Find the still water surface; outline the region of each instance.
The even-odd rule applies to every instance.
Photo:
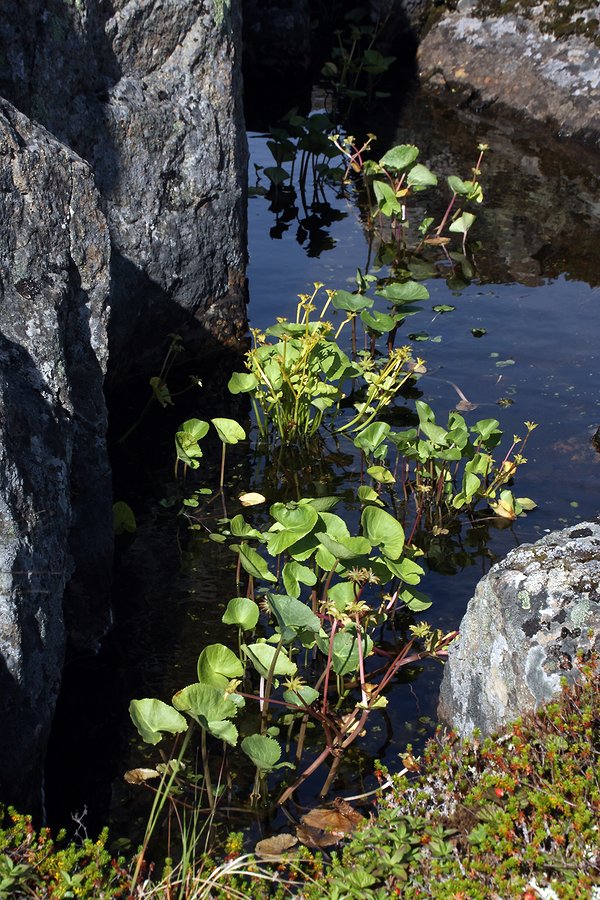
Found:
[[[540,423],[528,446],[528,464],[520,469],[515,495],[535,498],[539,508],[508,528],[490,520],[485,531],[466,528],[454,541],[439,542],[432,570],[420,585],[434,602],[425,617],[445,631],[456,628],[479,578],[509,549],[553,530],[600,514],[600,456],[590,441],[600,423],[600,194],[594,169],[575,164],[568,151],[523,134],[522,129],[499,126],[417,100],[406,110],[401,124],[386,125],[387,145],[412,141],[422,148],[422,160],[442,177],[449,173],[468,178],[479,140],[491,144],[482,177],[487,199],[472,233],[481,245],[475,252],[478,275],[458,292],[440,278],[427,281],[431,297],[400,332],[396,343],[406,343],[408,333],[425,332],[430,337],[414,346],[427,363],[428,373],[418,385],[441,421],[458,401],[455,384],[478,409],[464,415],[470,425],[481,418],[497,417],[506,435],[522,434],[525,419]],[[103,651],[83,676],[74,662],[62,706],[63,728],[71,737],[55,745],[49,788],[59,819],[96,796],[100,821],[110,813],[116,833],[130,834],[132,818],[144,816],[134,790],[122,784],[122,771],[145,761],[128,719],[127,706],[131,697],[157,696],[167,700],[175,689],[195,680],[195,663],[203,644],[230,639],[219,620],[228,599],[236,593],[227,549],[175,536],[171,517],[156,502],[171,491],[172,435],[169,429],[142,478],[144,498],[119,496],[138,504],[139,534],[123,554],[117,585],[116,625]],[[300,209],[283,220],[261,196],[249,200],[250,325],[265,328],[278,316],[294,316],[298,293],[310,292],[314,281],[353,291],[356,268],[365,269],[370,254],[355,197],[337,198],[332,191],[328,197],[336,213]],[[399,684],[380,723],[370,733],[353,761],[355,784],[344,774],[339,792],[348,794],[369,786],[369,758],[381,757],[394,769],[407,741],[416,744],[431,732],[442,668],[431,662],[411,684]],[[250,135],[250,184],[254,183],[255,167],[272,163],[263,135]],[[241,456],[237,461],[243,487],[261,489],[264,471]],[[77,709],[82,725],[73,738],[72,714]],[[432,310],[439,303],[456,307],[442,316]],[[71,766],[79,772],[69,782],[62,773]],[[216,415],[200,408],[188,415]],[[343,475],[335,475],[337,487],[343,487]],[[310,803],[311,784],[302,793]],[[476,338],[471,329],[486,330]]]

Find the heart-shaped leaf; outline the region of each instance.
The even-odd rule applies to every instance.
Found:
[[[275,768],[281,757],[281,748],[278,742],[268,735],[260,734],[256,734],[246,737],[241,743],[241,748],[251,760],[259,772],[266,774]]]
[[[174,734],[181,733],[187,729],[188,724],[184,717],[175,709],[171,706],[158,699],[145,698],[138,700],[131,700],[129,707],[130,717],[144,741],[153,745],[158,744],[163,736],[163,732]]]
[[[224,690],[232,679],[242,677],[245,671],[242,664],[234,652],[222,644],[218,643],[210,645],[203,649],[198,659],[197,669],[199,683],[208,684]]]
[[[393,560],[399,559],[404,548],[404,531],[400,522],[387,512],[375,506],[369,506],[362,510],[361,522],[364,533],[372,545],[380,547],[383,554]]]
[[[241,440],[246,439],[246,432],[238,422],[232,419],[226,418],[213,418],[211,421],[216,430],[219,437],[222,443],[235,445]]]
[[[244,630],[250,630],[254,629],[258,621],[260,611],[258,606],[252,599],[245,597],[237,597],[230,600],[222,619],[223,624],[235,625]]]

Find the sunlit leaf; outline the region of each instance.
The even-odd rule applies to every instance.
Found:
[[[403,144],[392,148],[379,160],[379,164],[383,167],[398,171],[411,165],[417,158],[419,154],[419,149],[413,145]]]
[[[246,432],[238,422],[232,419],[226,418],[213,418],[211,421],[217,432],[222,443],[234,445],[246,438]]]
[[[187,729],[188,724],[184,717],[175,709],[171,706],[158,699],[150,698],[145,698],[138,700],[131,700],[129,707],[129,712],[133,723],[145,742],[155,745],[159,743],[163,736],[163,732],[174,734],[181,733]]]
[[[236,625],[244,630],[250,630],[254,629],[258,621],[260,612],[258,605],[252,599],[245,597],[237,597],[231,599],[222,618],[223,624]]]
[[[287,627],[303,631],[308,630],[317,633],[321,624],[319,619],[306,604],[290,596],[269,594],[268,597],[270,606],[277,619],[278,623],[281,628]]]
[[[277,650],[274,646],[264,643],[257,643],[250,645],[242,645],[242,651],[247,657],[257,671],[263,678],[267,678]],[[273,675],[295,675],[297,670],[297,666],[288,656],[282,647],[278,652],[273,671]]]
[[[375,506],[367,506],[361,514],[361,522],[364,533],[373,546],[379,546],[384,554],[392,560],[398,559],[401,555],[404,548],[404,531],[400,522],[387,512]]]
[[[197,670],[199,682],[212,685],[217,688],[225,689],[231,680],[243,676],[244,669],[242,664],[234,652],[222,644],[217,643],[209,645],[202,650],[198,659]]]
[[[239,499],[242,505],[246,507],[259,505],[266,502],[266,498],[261,494],[257,492],[247,492],[239,495]]]

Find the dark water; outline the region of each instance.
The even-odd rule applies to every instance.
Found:
[[[510,527],[465,528],[453,541],[441,538],[435,550],[435,567],[420,585],[434,603],[425,616],[432,624],[448,630],[456,628],[479,578],[512,547],[600,513],[600,457],[590,441],[600,422],[600,252],[600,194],[594,160],[505,123],[501,127],[417,98],[405,111],[401,126],[383,121],[381,154],[388,144],[412,141],[422,148],[422,160],[439,174],[469,175],[479,140],[491,145],[482,176],[487,199],[475,227],[477,277],[457,291],[442,278],[428,281],[431,298],[403,331],[426,332],[430,338],[415,345],[429,368],[418,388],[442,420],[459,400],[452,381],[478,408],[465,416],[468,423],[495,416],[506,434],[523,434],[526,419],[540,423],[527,448],[528,464],[520,469],[515,495],[535,498],[539,508]],[[157,418],[145,436],[145,461],[132,479],[126,458],[122,459],[117,494],[135,507],[141,527],[130,546],[123,545],[116,577],[116,622],[101,654],[95,660],[70,663],[49,772],[49,797],[57,821],[85,804],[100,820],[111,818],[116,833],[127,834],[146,814],[139,790],[122,784],[122,772],[153,757],[135,736],[126,709],[132,696],[157,696],[168,701],[173,691],[194,680],[197,655],[205,644],[232,637],[219,621],[228,599],[236,594],[230,552],[186,533],[157,502],[175,490],[171,474],[174,421]],[[314,281],[352,291],[356,267],[366,268],[370,255],[356,198],[339,199],[332,190],[327,196],[336,213],[292,206],[283,217],[261,196],[249,202],[250,316],[253,327],[266,327],[281,315],[294,316],[298,293],[310,292]],[[385,716],[381,716],[353,758],[353,781],[346,772],[337,788],[346,795],[371,786],[369,760],[377,757],[398,768],[398,754],[409,741],[417,745],[431,731],[442,667],[428,663],[416,679],[396,687]],[[264,470],[240,451],[234,458],[235,489],[269,488]],[[250,184],[254,179],[254,166],[271,164],[264,136],[251,134]],[[344,477],[322,472],[317,461],[308,477],[342,490]],[[206,395],[199,394],[197,408],[187,408],[178,418],[219,414],[204,407]],[[439,303],[455,306],[454,312],[438,316],[432,308]],[[307,804],[320,781],[302,791]],[[483,337],[473,337],[472,328],[485,329]],[[80,725],[73,730],[74,709]]]

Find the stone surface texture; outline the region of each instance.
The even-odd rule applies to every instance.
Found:
[[[217,349],[224,345],[238,345],[245,331],[246,196],[246,145],[241,104],[240,64],[241,18],[237,0],[40,0],[5,0],[0,28],[0,93],[89,162],[102,197],[113,243],[110,328],[110,378],[151,368],[160,360],[169,332],[180,331],[190,346]]]
[[[456,11],[444,14],[422,39],[418,55],[420,75],[423,82],[438,90],[467,89],[473,93],[471,100],[478,106],[502,105],[536,120],[550,125],[563,136],[575,136],[600,147],[600,51],[594,42],[583,35],[544,33],[540,28],[546,13],[543,3],[523,14],[516,5],[511,13],[483,16],[478,10],[477,0],[461,0]]]
[[[562,676],[571,681],[576,675],[573,659],[578,650],[600,649],[600,522],[586,522],[550,534],[534,544],[522,546],[512,551],[479,582],[460,627],[460,636],[450,649],[440,694],[440,717],[462,736],[469,736],[477,727],[485,736],[551,698],[559,688]]]
[[[108,315],[110,248],[108,229],[89,165],[5,101],[0,99],[0,720],[0,795],[4,803],[17,799],[32,811],[39,802],[41,765],[60,683],[65,645],[63,595],[71,578],[65,613],[72,621],[72,638],[88,645],[106,629],[112,551],[111,514],[111,480],[105,441],[106,423],[103,382],[108,356],[106,330]]]

